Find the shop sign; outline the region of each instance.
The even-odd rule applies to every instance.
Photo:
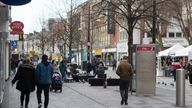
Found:
[[[15,21],[11,23],[10,26],[10,27],[12,31],[11,30],[10,34],[23,34],[23,32],[24,24],[20,21]]]
[[[138,46],[136,49],[137,53],[138,51],[142,52],[141,51],[145,52],[150,51],[154,51],[155,49],[155,47],[151,46]]]
[[[10,24],[10,28],[13,30],[22,30],[24,28],[24,24],[20,21],[15,21]]]
[[[121,42],[117,43],[117,52],[127,52],[128,50],[128,48],[127,41],[123,42]]]
[[[95,51],[95,55],[102,55],[102,50],[100,49],[96,49]]]
[[[189,45],[188,41],[184,38],[162,38],[162,42],[164,47],[170,47],[178,43],[182,45],[183,46],[188,46]]]
[[[4,4],[17,6],[18,5],[24,5],[32,1],[30,0],[0,0],[0,1],[4,3]]]

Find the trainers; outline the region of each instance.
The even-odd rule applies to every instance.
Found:
[[[42,106],[41,102],[39,105],[38,103],[38,108],[41,108]]]

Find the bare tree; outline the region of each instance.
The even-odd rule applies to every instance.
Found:
[[[151,5],[147,5],[149,4],[149,0],[102,0],[102,4],[106,4],[107,5],[103,5],[103,7],[100,14],[101,14],[105,15],[109,17],[108,20],[111,20],[112,23],[116,23],[117,24],[127,32],[128,36],[128,47],[129,61],[132,65],[132,61],[133,43],[133,31],[139,21],[139,20],[143,19],[145,14],[152,6]],[[104,10],[111,14],[108,14],[102,12],[102,11]]]
[[[156,17],[157,18],[156,23],[156,40],[157,40],[156,42],[159,46],[160,50],[164,49],[163,48],[162,37],[166,37],[167,29],[168,25],[172,24],[170,23],[171,19],[174,15],[173,11],[171,11],[169,7],[166,5],[169,5],[170,2],[167,2],[170,0],[163,1],[165,0],[156,0],[156,16],[153,16],[153,12],[152,8],[148,10],[145,14],[146,17],[142,20],[145,20],[142,22],[146,25],[144,26],[146,27],[140,26],[142,28],[138,28],[142,31],[146,33],[151,36],[152,36],[152,27],[153,17]]]
[[[37,47],[41,49],[42,56],[45,52],[46,46],[49,45],[50,40],[49,37],[50,37],[49,33],[45,28],[45,21],[44,17],[40,17],[42,18],[39,18],[38,23],[40,25],[41,29],[41,31],[37,32],[35,32],[36,38],[36,40],[38,40],[37,44],[36,42]]]
[[[70,0],[70,3],[66,1],[64,2],[63,0],[63,6],[64,6],[62,10],[56,8],[56,14],[59,16],[61,23],[62,26],[58,33],[58,40],[60,40],[61,39],[63,43],[64,47],[64,51],[66,51],[65,45],[66,46],[67,46],[69,50],[69,62],[71,62],[72,54],[72,48],[77,48],[78,44],[77,46],[79,39],[80,41],[80,38],[78,30],[80,22],[80,16],[78,12],[76,11],[78,11],[76,6],[77,4],[72,1],[74,0]],[[65,12],[63,10],[64,8]]]
[[[192,0],[169,0],[169,2],[170,2],[168,6],[170,7],[170,11],[171,9],[175,14],[174,18],[178,20],[180,27],[183,33],[185,38],[186,38],[190,45],[191,43],[192,45],[192,8],[191,10],[192,4]]]

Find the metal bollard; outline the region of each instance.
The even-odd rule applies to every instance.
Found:
[[[185,105],[185,70],[183,69],[177,69],[176,72],[176,106],[180,107],[184,107]]]

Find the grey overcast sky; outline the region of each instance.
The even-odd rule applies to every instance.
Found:
[[[40,22],[43,20],[41,19],[45,20],[49,18],[53,18],[57,17],[57,16],[54,11],[57,11],[55,10],[60,9],[65,7],[67,6],[61,6],[62,2],[66,1],[68,2],[71,0],[32,0],[31,2],[25,5],[19,6],[12,6],[12,10],[11,14],[12,18],[12,21],[20,21],[24,23],[24,33],[32,33],[35,29],[35,31],[39,31],[41,30],[41,26]],[[88,0],[73,0],[73,2],[79,1],[77,2],[81,3],[86,1]],[[66,9],[61,9],[64,10]]]

